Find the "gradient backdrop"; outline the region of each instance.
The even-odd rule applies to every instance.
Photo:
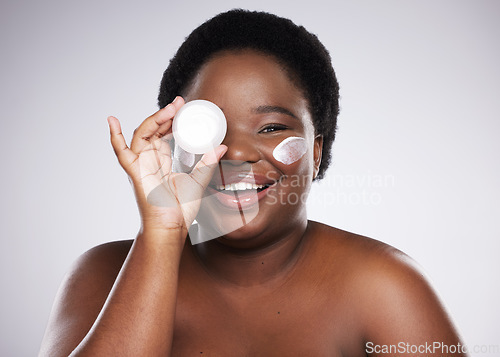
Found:
[[[88,248],[107,241],[134,238],[140,224],[131,188],[110,147],[106,116],[115,114],[121,121],[127,138],[141,121],[156,110],[156,98],[161,75],[173,53],[193,28],[217,13],[235,7],[264,10],[288,17],[317,34],[331,53],[341,86],[341,112],[333,163],[325,180],[314,187],[308,203],[310,218],[387,242],[408,253],[422,265],[449,309],[468,345],[500,345],[500,277],[500,227],[499,223],[500,141],[499,99],[500,73],[500,2],[480,0],[458,1],[372,1],[303,1],[294,4],[287,0],[219,1],[55,1],[2,1],[0,7],[1,90],[0,157],[1,166],[0,265],[1,277],[0,356],[36,356],[58,285],[73,261]]]

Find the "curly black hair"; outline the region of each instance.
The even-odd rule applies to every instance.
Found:
[[[230,50],[252,49],[275,57],[287,70],[298,83],[308,101],[315,129],[315,135],[323,135],[323,145],[322,160],[316,180],[322,178],[331,161],[331,148],[336,132],[339,107],[339,87],[328,51],[315,35],[307,31],[304,27],[295,25],[292,21],[269,13],[235,9],[216,16],[196,28],[186,39],[172,59],[162,78],[157,104],[162,108],[172,101],[176,95],[183,94],[203,64],[220,52]]]

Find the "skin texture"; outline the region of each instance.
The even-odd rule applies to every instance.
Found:
[[[144,201],[140,180],[121,153],[125,141],[115,139],[115,147],[121,164],[132,178],[144,227],[135,240],[109,243],[93,248],[79,259],[63,283],[55,303],[40,354],[46,356],[86,355],[155,356],[366,356],[365,344],[388,345],[401,342],[416,345],[438,341],[450,346],[461,343],[440,301],[420,271],[407,256],[384,243],[307,220],[305,203],[292,204],[286,198],[307,194],[320,164],[322,140],[314,132],[307,101],[279,64],[271,57],[247,50],[222,53],[203,66],[183,96],[185,100],[204,99],[212,101],[222,108],[228,121],[228,133],[217,154],[204,163],[230,160],[237,171],[236,160],[252,164],[253,172],[278,181],[259,202],[259,214],[250,223],[223,237],[193,246],[189,243],[181,209],[151,207]],[[289,166],[273,158],[272,150],[289,135],[305,138],[308,150],[301,159]],[[202,206],[214,220],[230,220],[235,213]],[[118,122],[110,119],[112,137],[120,132]],[[372,356],[407,356],[407,353],[372,353]],[[169,118],[182,104],[181,98],[167,112]],[[168,120],[160,121],[158,112],[154,118],[157,130]],[[447,354],[424,352],[412,356],[442,356]],[[136,130],[135,138],[142,133],[151,121]],[[301,185],[290,185],[296,177],[304,178]],[[207,182],[208,172],[201,178]]]

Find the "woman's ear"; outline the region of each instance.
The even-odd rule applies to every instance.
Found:
[[[317,177],[319,170],[321,162],[322,156],[323,140],[323,136],[321,135],[317,135],[314,139],[314,151],[313,155],[314,161],[314,169],[313,180]]]

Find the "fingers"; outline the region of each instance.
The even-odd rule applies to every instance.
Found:
[[[173,106],[174,105],[176,112],[182,107],[185,103],[184,99],[181,96],[177,96],[172,102]]]
[[[207,153],[203,155],[201,159],[196,165],[190,175],[192,179],[205,189],[208,185],[211,179],[219,161],[226,152],[228,148],[224,145],[220,145],[212,151]]]
[[[183,98],[178,96],[174,100],[174,101],[158,111],[154,114],[146,119],[135,131],[131,143],[130,148],[134,153],[138,154],[153,140],[164,136],[171,132],[172,119],[177,111],[184,103]]]
[[[137,155],[128,148],[124,137],[121,130],[121,126],[119,120],[111,115],[108,119],[108,123],[110,130],[110,138],[112,146],[121,166],[126,169],[137,159]]]

